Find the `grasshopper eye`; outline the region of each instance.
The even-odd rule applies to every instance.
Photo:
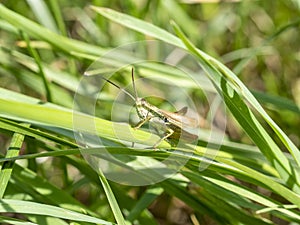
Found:
[[[145,105],[146,103],[146,101],[143,97],[141,100],[142,105]]]
[[[165,123],[169,122],[169,121],[165,116],[163,119]]]

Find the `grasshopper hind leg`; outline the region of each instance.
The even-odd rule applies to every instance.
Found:
[[[139,129],[140,127],[151,119],[151,117],[147,117],[141,120],[135,125],[132,127],[135,129]]]
[[[174,132],[175,131],[170,128],[168,128],[165,133],[165,136],[160,139],[154,144],[153,148],[156,149],[159,144],[163,141],[171,136]]]

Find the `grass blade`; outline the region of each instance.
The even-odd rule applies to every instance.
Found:
[[[152,202],[160,195],[162,194],[163,190],[162,188],[158,187],[154,187],[147,189],[147,190],[139,200],[137,203],[130,212],[127,217],[127,221],[128,219],[131,223],[132,222],[141,214],[143,210],[147,209]]]
[[[2,216],[0,216],[0,222],[3,224],[7,224],[22,225],[37,225],[37,223],[33,223],[20,220],[8,217]]]
[[[109,203],[116,220],[118,225],[126,225],[126,222],[122,214],[121,210],[109,184],[103,173],[102,172],[100,167],[97,172],[98,172],[100,180],[104,190]]]
[[[15,200],[8,199],[4,199],[0,201],[0,212],[22,213],[25,214],[41,215],[61,218],[63,219],[67,219],[73,221],[81,221],[86,222],[97,223],[105,225],[112,225],[114,224],[100,219],[83,214],[64,209],[57,207],[49,205],[31,202],[27,201]]]
[[[195,48],[193,44],[188,40],[177,25],[173,24],[175,30],[191,53],[195,55],[211,80],[224,99],[228,108],[229,108],[237,120],[264,154],[278,171],[285,183],[299,193],[300,193],[299,178],[299,172],[293,168],[290,163],[273,140],[258,121],[248,106],[247,106],[242,97],[246,97],[253,105],[257,106],[256,109],[261,109],[259,113],[267,115],[265,118],[269,123],[271,121],[275,124],[275,122],[269,117],[250,92],[234,74],[222,64]],[[285,141],[291,143],[290,139],[280,130],[285,136]],[[300,154],[296,147],[292,144],[296,149],[295,154],[298,155]],[[295,157],[296,162],[298,163],[297,157]],[[270,121],[268,121],[266,117],[268,117]]]
[[[21,32],[21,34],[26,43],[27,47],[29,51],[33,57],[38,67],[39,71],[38,71],[43,81],[43,82],[46,92],[47,101],[52,102],[52,95],[50,90],[49,83],[44,72],[43,66],[42,65],[41,60],[36,50],[32,48],[30,42],[29,38],[27,34],[23,32]]]
[[[117,123],[113,123],[110,121],[99,118],[97,118],[61,107],[57,107],[56,105],[48,103],[47,106],[38,104],[31,104],[22,102],[14,101],[7,100],[0,97],[0,115],[7,118],[12,118],[18,120],[24,121],[31,122],[35,124],[47,126],[52,126],[69,130],[73,130],[74,129],[73,125],[74,119],[81,121],[85,121],[91,123],[95,123],[96,131],[90,130],[91,128],[86,127],[82,129],[85,132],[97,133],[101,137],[106,138],[112,140],[118,140],[120,139],[126,141],[139,143],[144,144],[151,146],[159,140],[158,136],[151,135],[150,133],[140,130],[136,130],[131,128],[128,124]],[[160,144],[161,147],[170,148],[170,144],[165,141]],[[128,131],[129,129],[136,138],[129,134]],[[118,135],[116,135],[115,129],[118,129]]]
[[[27,0],[27,2],[31,8],[36,17],[41,24],[43,24],[43,26],[53,31],[53,32],[58,33],[58,29],[56,26],[55,22],[52,17],[50,12],[45,2],[43,1],[41,1]]]
[[[0,199],[2,199],[4,195],[6,189],[11,176],[14,165],[14,162],[4,162],[2,166],[1,165],[0,178]],[[24,140],[25,136],[21,134],[17,133],[14,133],[11,143],[8,149],[6,154],[6,158],[10,158],[18,156]],[[29,124],[22,124],[22,126],[27,127],[29,127]]]
[[[124,14],[108,8],[97,7],[95,6],[91,6],[92,9],[103,16],[113,21],[132,29],[144,34],[147,35],[155,37],[167,43],[170,43],[177,46],[184,47],[184,46],[180,40],[180,39],[176,37],[168,32],[162,29],[157,27],[154,25],[135,18],[131,16]]]

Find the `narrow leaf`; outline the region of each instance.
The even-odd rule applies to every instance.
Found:
[[[0,201],[0,212],[3,213],[9,212],[14,213],[32,214],[36,215],[40,215],[56,217],[73,221],[82,221],[86,222],[97,223],[105,225],[112,225],[114,224],[100,219],[79,213],[68,210],[53,206],[49,205],[32,202],[26,201],[16,200],[4,199]]]
[[[4,162],[2,166],[1,165],[0,178],[0,199],[2,199],[4,195],[4,193],[7,187],[8,183],[10,179],[14,164],[14,162]],[[18,156],[24,140],[24,135],[18,133],[14,133],[11,143],[8,149],[6,154],[6,158],[10,158]],[[29,127],[29,125],[27,124],[23,124],[24,127]]]

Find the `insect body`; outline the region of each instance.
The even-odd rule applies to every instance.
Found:
[[[184,107],[176,112],[170,112],[160,109],[155,106],[150,104],[143,98],[138,97],[137,92],[135,85],[134,79],[133,68],[132,71],[132,78],[133,86],[135,94],[135,97],[131,94],[125,90],[114,83],[104,78],[108,82],[116,87],[122,91],[135,101],[135,105],[137,113],[141,120],[133,127],[136,129],[140,128],[145,123],[154,119],[159,123],[163,125],[165,130],[164,135],[159,141],[154,144],[153,148],[155,148],[164,140],[168,140],[172,144],[177,143],[180,138],[182,138],[187,141],[197,140],[198,136],[190,133],[184,130],[183,127],[187,127],[194,128],[199,127],[196,119],[191,118],[184,116],[187,112],[188,108]]]

